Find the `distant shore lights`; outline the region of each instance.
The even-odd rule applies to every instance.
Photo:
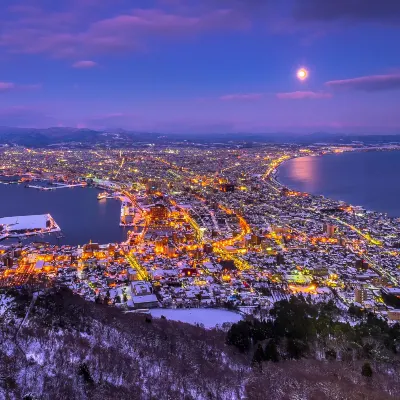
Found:
[[[302,81],[306,80],[307,79],[309,74],[307,69],[305,68],[300,68],[297,72],[297,78]]]

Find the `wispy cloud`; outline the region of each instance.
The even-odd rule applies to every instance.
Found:
[[[328,99],[332,97],[332,94],[327,92],[302,91],[296,91],[294,92],[288,92],[278,93],[277,92],[276,97],[280,99],[296,100],[305,99]]]
[[[88,60],[81,60],[83,61],[78,61],[73,64],[72,65],[73,68],[82,69],[88,69],[96,67],[98,65],[96,62]]]
[[[389,90],[400,89],[400,73],[395,74],[379,75],[366,76],[342,80],[336,80],[330,81],[325,83],[326,86],[332,89],[356,90],[368,92],[382,91]]]
[[[5,92],[7,92],[20,89],[23,90],[31,90],[40,89],[42,86],[39,84],[29,84],[25,85],[21,84],[17,84],[12,82],[0,82],[0,93]]]
[[[111,52],[122,52],[135,51],[146,48],[147,42],[157,37],[164,39],[168,38],[183,39],[197,34],[217,31],[245,29],[251,25],[249,20],[234,9],[217,9],[202,11],[191,9],[183,11],[175,10],[149,9],[135,9],[127,13],[121,13],[109,18],[96,18],[96,14],[83,15],[75,9],[71,9],[61,12],[52,12],[41,9],[27,11],[23,9],[19,12],[13,12],[14,17],[2,22],[2,31],[0,35],[0,46],[13,53],[34,54],[44,54],[59,58],[75,58],[95,54],[107,54]]]
[[[15,84],[11,82],[0,82],[0,92],[4,92],[9,91],[15,89]]]
[[[205,0],[201,1],[185,0],[158,0],[147,8],[129,8],[129,1],[70,0],[65,2],[54,2],[62,6],[52,7],[51,2],[37,1],[33,2],[23,1],[19,4],[1,9],[0,24],[2,28],[0,34],[0,46],[12,53],[31,54],[42,54],[59,58],[77,59],[116,52],[132,52],[146,49],[157,39],[163,40],[170,38],[181,40],[195,35],[220,32],[246,30],[261,24],[276,32],[290,33],[312,22],[328,22],[342,19],[361,20],[388,21],[392,20],[400,23],[400,0],[394,0]],[[308,39],[324,34],[325,30],[320,27],[316,33],[311,34]]]
[[[259,93],[248,93],[246,94],[231,94],[225,95],[220,97],[220,100],[225,101],[244,100],[260,100],[263,96],[263,94]]]

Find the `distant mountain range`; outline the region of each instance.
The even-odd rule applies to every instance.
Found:
[[[99,144],[108,145],[114,145],[124,143],[131,144],[137,142],[137,136],[133,134],[120,131],[110,133],[88,129],[82,129],[63,127],[56,127],[43,129],[31,128],[20,128],[0,127],[0,144],[17,145],[32,147],[45,147],[55,145],[64,145],[87,146]]]
[[[270,134],[237,133],[215,134],[165,134],[154,132],[132,132],[124,130],[100,131],[89,129],[83,129],[64,127],[55,127],[43,129],[31,128],[0,127],[0,145],[17,145],[31,147],[61,146],[80,147],[87,147],[95,145],[109,147],[132,146],[151,143],[162,144],[184,142],[204,144],[209,143],[218,143],[222,144],[239,143],[246,145],[263,142],[280,143],[311,144],[315,143],[348,144],[356,142],[361,142],[367,144],[377,144],[400,143],[400,135],[367,135],[337,134],[322,132],[307,134],[278,133]]]

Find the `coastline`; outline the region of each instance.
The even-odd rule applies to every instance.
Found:
[[[89,229],[88,240],[83,240],[77,239],[76,236],[80,237],[81,230],[87,230],[85,220],[87,213],[86,208],[79,211],[79,214],[73,214],[74,210],[69,210],[69,214],[65,214],[61,219],[59,214],[63,214],[62,206],[49,207],[56,203],[49,199],[46,203],[48,206],[40,207],[41,211],[32,210],[29,205],[25,208],[22,204],[19,210],[2,210],[3,217],[10,217],[18,215],[26,217],[41,213],[45,214],[49,213],[54,216],[56,228],[47,232],[36,231],[20,233],[4,234],[0,235],[0,241],[16,240],[23,241],[23,243],[40,242],[45,241],[55,245],[77,246],[82,245],[91,240],[100,244],[123,243],[126,239],[126,227],[119,225],[120,217],[120,202],[116,202],[118,213],[116,219],[112,219],[113,225],[112,232],[110,233],[109,225],[102,224],[104,230]],[[89,189],[97,194],[102,189],[96,186],[82,185],[71,186],[60,185],[59,190],[40,190],[36,188],[27,188],[26,183],[12,182],[2,182],[1,189],[4,191],[10,189],[13,194],[16,190],[18,196],[24,196],[26,191],[28,198],[40,196],[49,196],[64,197],[68,194],[74,193],[72,203],[80,204],[83,201],[90,209],[97,210],[99,202],[93,192],[90,196],[94,199],[88,204],[86,194],[80,195],[81,191],[74,191],[74,189],[80,188]],[[106,211],[96,211],[90,214],[90,220],[97,224],[97,221],[102,221]],[[112,211],[107,211],[107,221],[111,218],[108,213]],[[38,199],[34,199],[36,204],[41,204]],[[97,235],[97,232],[106,232],[106,234]],[[40,184],[46,181],[36,180]],[[58,189],[57,185],[54,189]]]
[[[298,156],[294,156],[284,160],[279,164],[271,174],[270,178],[274,183],[277,186],[281,189],[287,189],[295,191],[299,191],[309,196],[316,197],[321,197],[338,203],[343,202],[352,207],[362,209],[368,212],[371,212],[379,214],[388,214],[388,211],[378,211],[358,204],[354,204],[350,202],[342,200],[338,200],[331,197],[327,196],[322,193],[313,193],[299,190],[283,183],[279,176],[280,168],[286,163],[295,159],[298,159],[310,157],[320,157],[336,155],[340,155],[346,153],[380,152],[384,152],[395,151],[400,152],[400,146],[394,145],[393,146],[389,146],[369,148],[356,148],[349,150],[345,150],[338,153],[331,151],[324,154],[311,154]],[[395,216],[390,217],[394,219],[400,218],[400,214]]]

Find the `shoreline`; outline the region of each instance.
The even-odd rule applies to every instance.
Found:
[[[377,152],[396,151],[400,152],[400,146],[394,146],[383,147],[365,148],[357,148],[349,150],[345,150],[339,153],[336,153],[332,151],[325,154],[309,155],[294,156],[284,160],[275,168],[275,172],[271,173],[270,179],[281,189],[287,189],[296,191],[300,191],[294,188],[284,184],[279,178],[279,169],[286,163],[295,159],[299,159],[309,157],[321,157],[333,155],[339,155],[345,153],[352,153],[373,152]],[[325,199],[339,203],[342,202],[352,207],[357,208],[363,209],[367,212],[372,212],[378,214],[386,214],[389,218],[396,219],[400,219],[400,215],[396,216],[389,216],[387,212],[383,212],[369,209],[361,205],[352,204],[346,201],[341,200],[337,200],[321,193],[319,194],[310,193],[310,192],[301,191],[300,192],[309,196],[316,197],[322,197]]]
[[[0,235],[0,242],[4,244],[5,242],[14,240],[24,244],[39,243],[43,242],[58,246],[64,246],[78,247],[84,245],[84,242],[75,244],[68,243],[64,243],[64,241],[68,242],[68,237],[62,228],[55,222],[56,228],[45,232],[34,231],[25,233],[15,234],[16,233],[10,234],[9,233]],[[44,186],[43,191],[41,186],[35,187],[32,188],[44,193],[54,193],[58,189],[68,188],[73,189],[80,188],[91,189],[97,192],[104,190],[98,185],[76,184],[78,185],[61,184],[57,183],[56,187],[50,187]],[[121,244],[126,242],[126,235],[122,233],[123,237],[121,239],[109,241],[96,240],[100,245],[117,244],[115,243]],[[0,180],[1,184],[33,189],[27,186],[26,182],[17,182],[19,181],[5,182]],[[122,232],[126,231],[126,226],[119,225],[119,217],[115,220],[115,224],[119,227]],[[37,179],[35,182],[42,183],[46,183],[46,180]],[[24,213],[24,217],[32,215]],[[59,243],[59,239],[63,239],[63,243]],[[5,177],[8,175],[0,175],[0,177]],[[120,200],[117,196],[115,200]],[[96,198],[96,203],[99,203]]]

